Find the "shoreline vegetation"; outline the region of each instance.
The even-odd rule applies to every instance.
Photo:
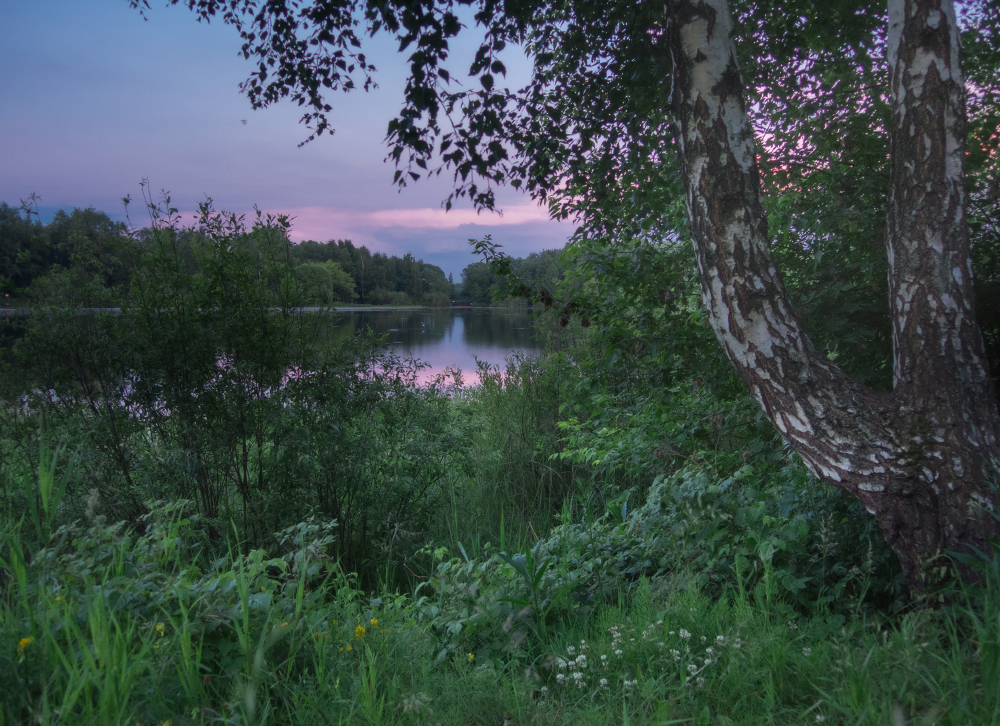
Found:
[[[355,247],[350,240],[333,240],[323,243],[308,241],[286,245],[286,261],[295,271],[294,282],[306,306],[359,306],[391,309],[414,307],[448,307],[456,303],[486,306],[504,303],[503,280],[483,262],[472,263],[462,271],[459,283],[438,267],[414,258],[409,252],[400,257],[370,252],[365,246]],[[15,208],[0,201],[0,310],[43,302],[51,274],[71,270],[109,288],[128,289],[134,263],[134,249],[121,241],[130,235],[127,226],[92,208],[57,213],[48,225],[32,219],[32,207]],[[553,287],[563,276],[553,249],[515,261],[515,271],[536,286]],[[193,265],[193,242],[201,231],[177,229],[178,254],[185,265]],[[138,230],[133,237],[141,244],[149,239],[152,227]]]
[[[893,724],[1000,724],[1000,571],[995,551],[964,563],[982,573],[980,586],[952,586],[913,599],[876,524],[857,501],[817,481],[775,433],[715,342],[704,315],[688,248],[662,249],[636,273],[644,247],[623,254],[618,298],[603,292],[604,278],[580,276],[573,257],[540,256],[517,262],[528,280],[584,304],[554,303],[534,324],[545,351],[479,369],[479,385],[466,387],[455,373],[429,386],[416,385],[416,367],[369,337],[333,342],[320,316],[302,315],[311,294],[280,225],[242,226],[206,208],[194,232],[166,224],[132,235],[85,212],[58,221],[100,220],[101,235],[76,234],[69,257],[34,270],[24,298],[45,303],[50,315],[23,317],[0,330],[0,724],[212,725],[217,724],[617,724]],[[837,351],[844,366],[883,377],[888,344],[836,305],[827,305],[821,322],[835,329],[851,324],[865,349]],[[504,299],[488,265],[464,276],[472,303]],[[55,239],[57,230],[31,225],[36,238]],[[78,310],[114,307],[116,314],[76,315]]]

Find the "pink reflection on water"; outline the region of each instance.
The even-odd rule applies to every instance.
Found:
[[[422,350],[416,347],[407,353],[426,365],[416,372],[416,385],[425,386],[434,384],[455,385],[457,373],[463,386],[474,386],[480,383],[479,371],[476,360],[492,366],[499,366],[502,371],[508,359],[514,354],[530,352],[506,348],[490,348],[486,347],[470,349],[461,355],[462,360],[456,361],[455,350],[431,346],[427,346]]]

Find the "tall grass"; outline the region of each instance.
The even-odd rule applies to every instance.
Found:
[[[806,618],[763,589],[713,599],[666,581],[648,581],[582,617],[559,617],[550,628],[521,636],[503,624],[502,604],[515,576],[511,569],[493,558],[493,591],[480,593],[481,610],[456,635],[456,648],[440,650],[446,636],[432,624],[433,604],[395,592],[361,593],[325,554],[330,534],[314,522],[285,535],[291,549],[276,559],[258,551],[204,559],[193,535],[197,527],[178,506],[157,509],[146,535],[137,538],[118,525],[55,533],[46,547],[26,555],[17,524],[5,531],[0,566],[6,576],[0,604],[0,716],[4,724],[453,724],[476,723],[671,724],[1000,724],[1000,581],[996,558],[985,565],[985,585],[977,591],[954,591],[948,604],[891,618],[873,616],[850,619],[829,610]],[[487,626],[507,640],[505,646],[482,650],[474,644]]]
[[[562,403],[561,387],[571,365],[565,357],[533,357],[516,355],[508,359],[504,367],[478,364],[479,385],[464,389],[457,404],[467,408],[472,439],[468,448],[471,464],[471,476],[460,486],[453,488],[451,506],[458,520],[455,539],[462,540],[478,552],[486,541],[512,551],[522,551],[545,535],[564,502],[573,492],[576,485],[573,466],[555,458],[561,449],[558,422]]]

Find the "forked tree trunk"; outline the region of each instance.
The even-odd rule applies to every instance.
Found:
[[[771,255],[751,127],[736,59],[731,16],[725,0],[667,0],[668,40],[674,63],[674,109],[679,127],[679,149],[685,175],[689,223],[698,262],[703,299],[720,342],[775,426],[819,478],[856,496],[877,519],[887,541],[898,556],[910,587],[918,591],[947,574],[939,554],[983,549],[999,532],[992,489],[1000,459],[997,407],[973,310],[972,272],[965,214],[963,158],[965,151],[964,85],[959,62],[959,38],[951,0],[889,0],[888,59],[891,67],[892,159],[887,239],[894,351],[894,386],[891,394],[879,394],[851,379],[814,348],[789,303]]]

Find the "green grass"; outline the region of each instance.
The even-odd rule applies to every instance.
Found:
[[[0,606],[0,706],[5,724],[429,724],[807,724],[1000,724],[1000,586],[995,563],[983,591],[953,594],[951,604],[888,618],[826,612],[806,619],[762,589],[713,599],[661,579],[619,591],[619,601],[561,614],[544,631],[519,629],[516,610],[503,619],[501,591],[516,581],[514,571],[493,558],[496,592],[477,594],[484,606],[444,633],[434,615],[469,596],[456,589],[428,599],[395,592],[361,593],[324,553],[331,533],[315,523],[294,529],[289,551],[276,559],[258,551],[207,558],[197,547],[196,524],[178,506],[161,508],[148,518],[147,534],[137,538],[121,526],[57,529],[47,547],[26,558],[17,528],[7,529],[3,550],[4,591]]]

